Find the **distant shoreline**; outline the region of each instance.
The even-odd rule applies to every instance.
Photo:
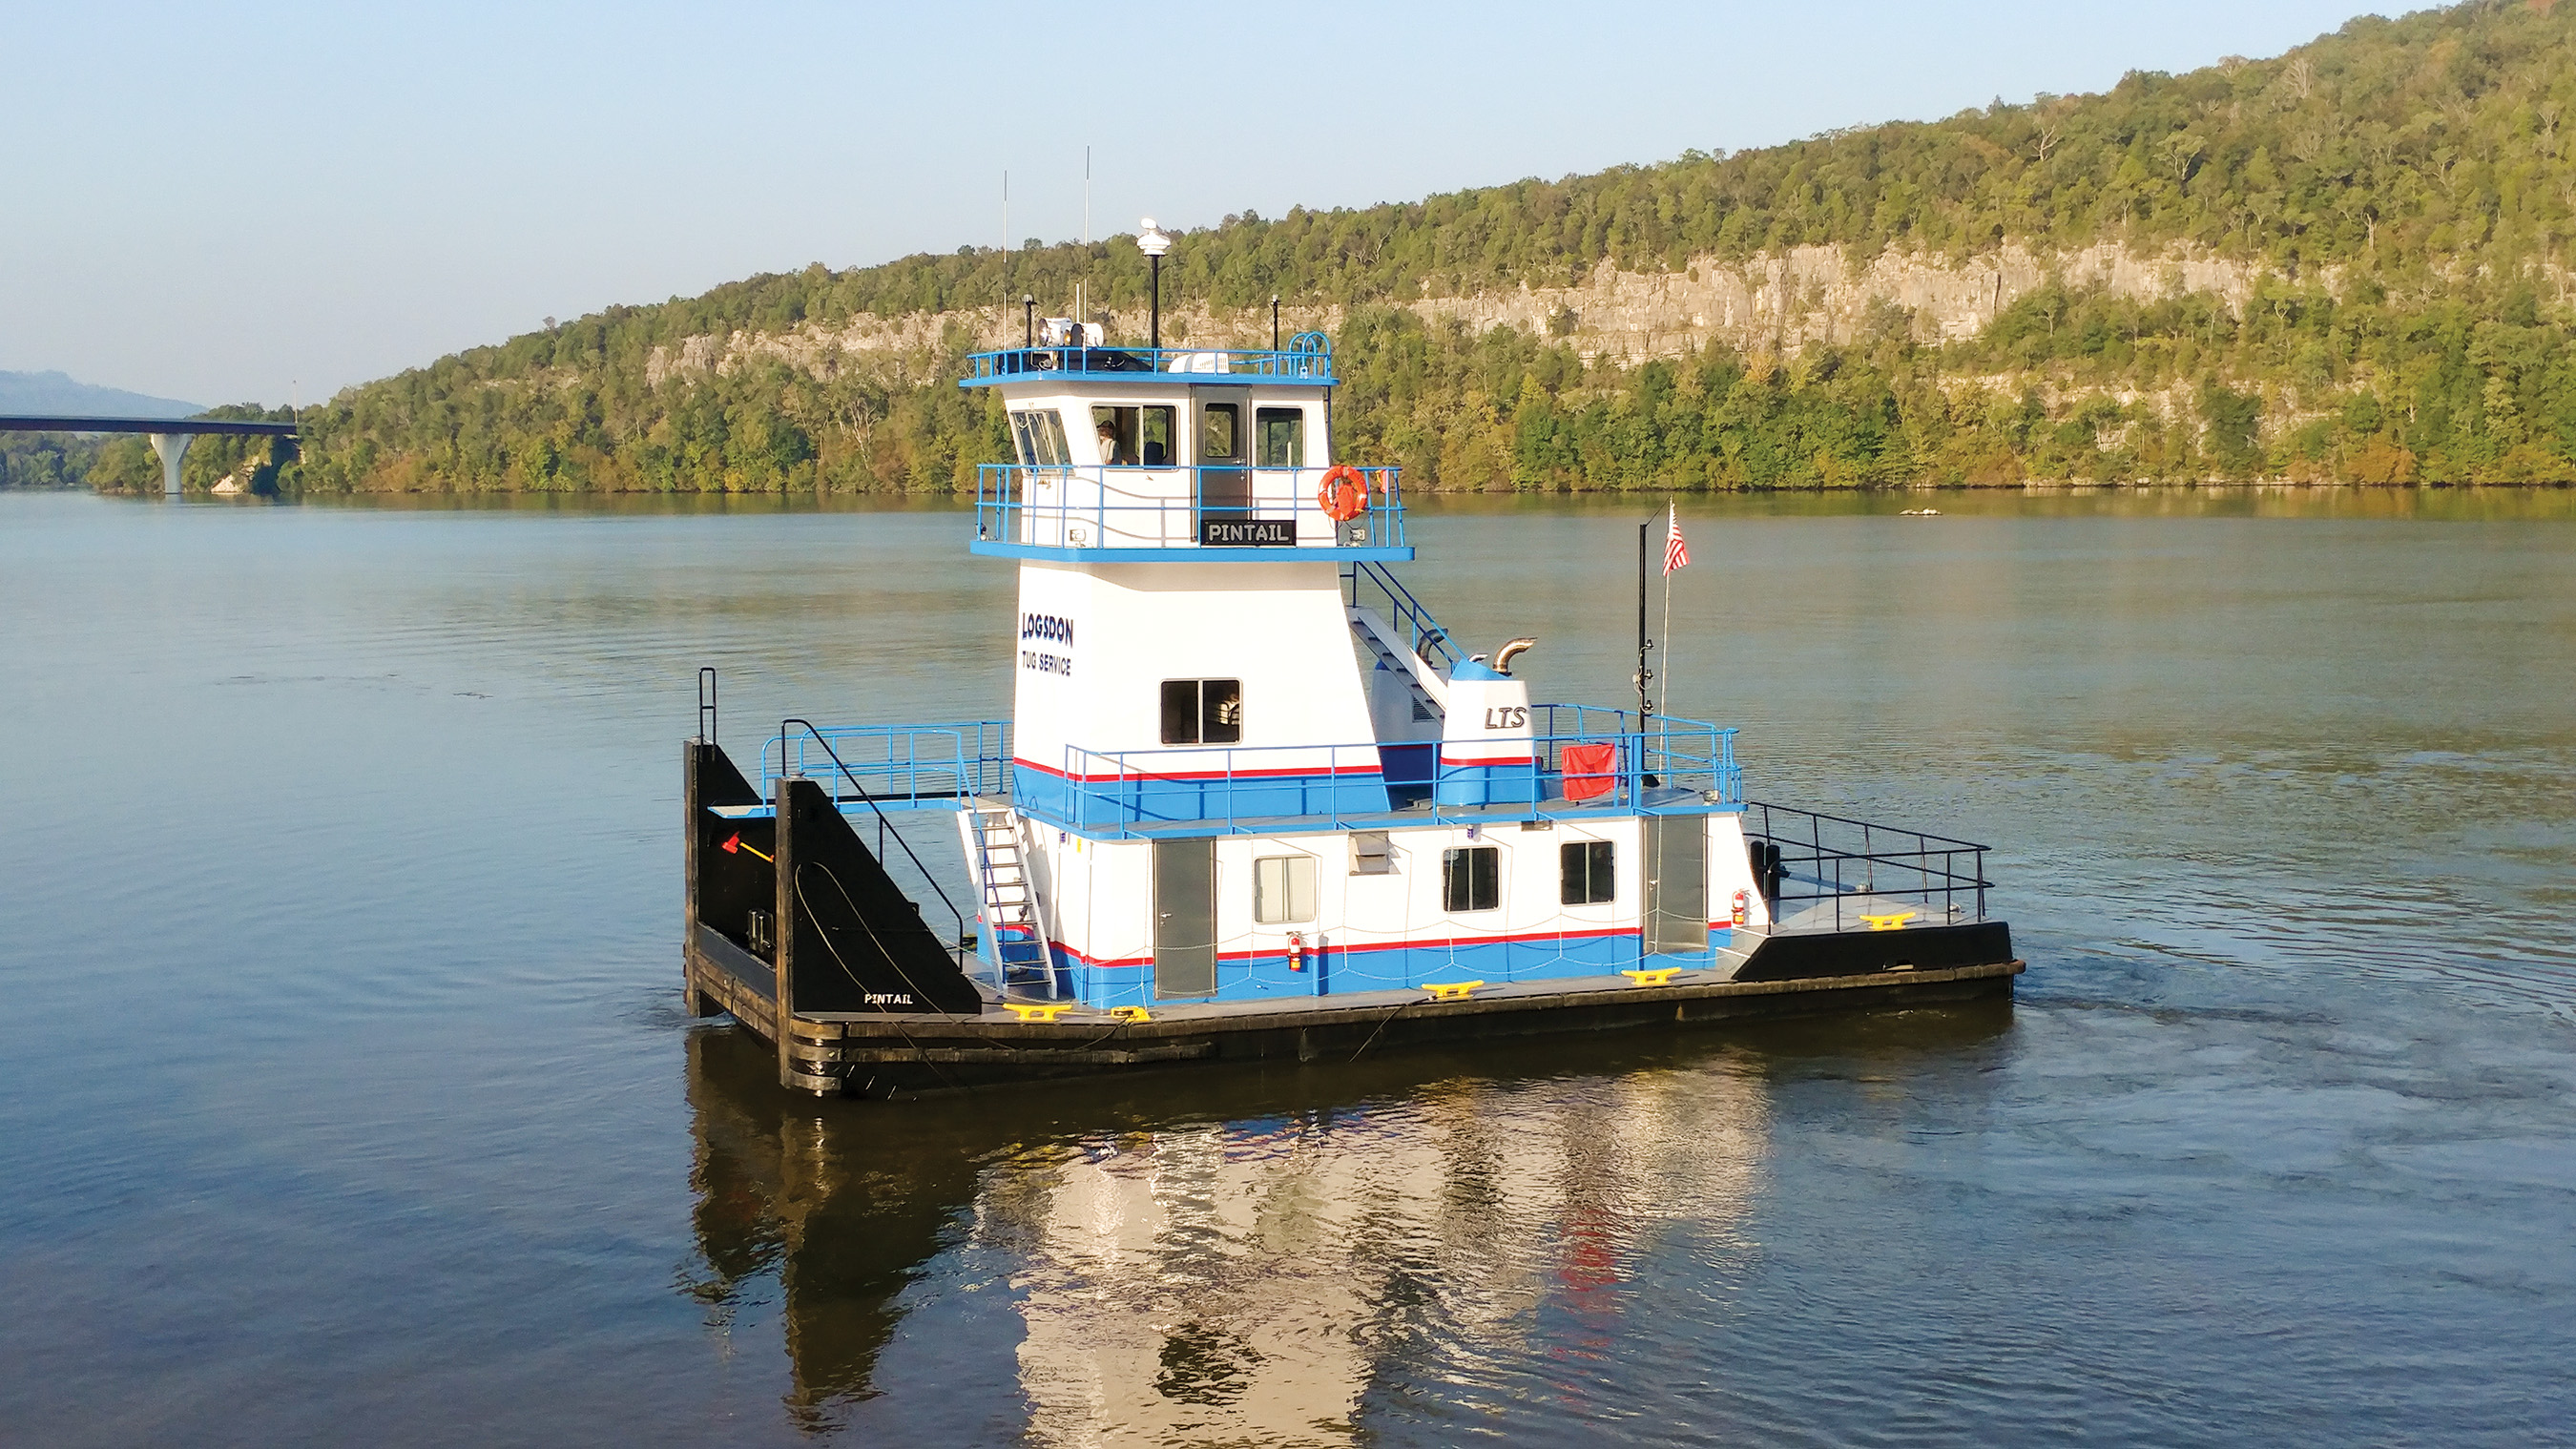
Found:
[[[1485,498],[1579,499],[1881,496],[2192,492],[2258,490],[2342,490],[2394,494],[2491,490],[2542,493],[2576,490],[2572,482],[2370,482],[2345,480],[2256,478],[2166,481],[2030,481],[2011,483],[1916,483],[1835,487],[1796,485],[1756,488],[1642,488],[1608,489],[1464,487],[1407,488],[1407,502],[1430,499]],[[283,501],[386,499],[686,499],[973,502],[972,493],[936,490],[797,490],[652,489],[289,489],[272,496]],[[0,485],[0,492],[93,492],[106,497],[160,497],[159,492],[134,493],[75,482],[55,485]],[[212,496],[192,488],[190,496]]]

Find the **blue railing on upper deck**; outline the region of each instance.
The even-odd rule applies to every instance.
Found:
[[[1352,520],[1338,521],[1326,514],[1318,496],[1326,468],[1310,466],[1282,468],[986,464],[978,473],[977,536],[979,541],[1058,548],[1188,548],[1201,546],[1202,520],[1290,522],[1299,548],[1401,548],[1406,546],[1400,470],[1392,466],[1356,468],[1367,488],[1366,508]]]
[[[773,798],[772,783],[785,776],[803,776],[824,784],[838,804],[870,803],[898,808],[952,807],[975,796],[1008,792],[1012,754],[1010,722],[988,721],[819,728],[799,723],[764,743],[760,788],[763,801]]]
[[[1323,333],[1307,332],[1293,335],[1284,347],[1273,349],[1217,348],[1161,348],[1118,346],[1034,346],[968,355],[964,386],[1010,380],[1042,374],[1068,374],[1085,376],[1164,375],[1186,378],[1218,376],[1273,379],[1325,385],[1334,384],[1330,341]]]
[[[1417,784],[1433,787],[1433,797],[1397,810],[1353,803],[1363,795],[1342,782],[1384,770],[1393,778],[1397,752],[1439,741],[1395,741],[1316,746],[1203,746],[1124,751],[1066,750],[1064,824],[1088,833],[1122,837],[1170,830],[1381,829],[1668,809],[1695,802],[1697,808],[1736,809],[1743,805],[1741,770],[1733,755],[1734,728],[1655,716],[1640,730],[1631,711],[1572,704],[1532,705],[1533,736],[1527,761],[1473,767],[1477,794],[1498,803],[1448,804],[1437,797],[1437,776],[1455,766],[1427,769]],[[1591,788],[1581,801],[1566,797],[1568,747],[1613,745],[1607,768],[1581,767],[1572,779]],[[1279,809],[1290,797],[1304,801],[1305,809]]]
[[[1356,787],[1357,780],[1403,779],[1399,756],[1408,749],[1437,753],[1439,741],[1396,741],[1316,746],[1216,746],[1104,751],[1067,747],[1062,787],[1052,801],[1014,800],[1024,812],[1090,833],[1121,838],[1183,827],[1230,833],[1281,828],[1370,829],[1664,809],[1742,807],[1742,775],[1733,755],[1734,728],[1655,716],[1639,730],[1633,712],[1574,704],[1533,705],[1527,760],[1473,767],[1479,794],[1504,803],[1455,805],[1434,797],[1401,809],[1365,803],[1384,792]],[[764,744],[760,790],[766,801],[782,776],[801,775],[826,784],[836,802],[854,813],[911,808],[959,808],[975,796],[1014,796],[1012,726],[1007,720],[819,728],[794,720]],[[1572,746],[1613,746],[1608,762],[1580,762],[1570,778],[1565,751]],[[1569,779],[1589,792],[1581,801],[1567,798]],[[1431,786],[1439,770],[1426,766],[1417,784]],[[1284,797],[1306,804],[1280,809]]]

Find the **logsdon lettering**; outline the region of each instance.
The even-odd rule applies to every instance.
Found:
[[[1064,617],[1041,614],[1023,614],[1019,637],[1024,641],[1035,639],[1054,641],[1070,648],[1074,642],[1072,621]]]

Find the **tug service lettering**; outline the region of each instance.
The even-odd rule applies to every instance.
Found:
[[[1020,653],[1021,669],[1069,677],[1072,671],[1072,660],[1067,656],[1073,644],[1073,621],[1061,616],[1030,613],[1021,615],[1020,639],[1025,643],[1032,640],[1061,645],[1068,653],[1062,654],[1024,648]]]

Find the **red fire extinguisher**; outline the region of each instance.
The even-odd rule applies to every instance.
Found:
[[[1738,889],[1733,895],[1731,911],[1731,922],[1734,927],[1743,927],[1749,923],[1749,893]]]
[[[1304,947],[1302,932],[1290,932],[1288,938],[1288,967],[1293,972],[1302,972],[1305,968],[1303,961]]]

